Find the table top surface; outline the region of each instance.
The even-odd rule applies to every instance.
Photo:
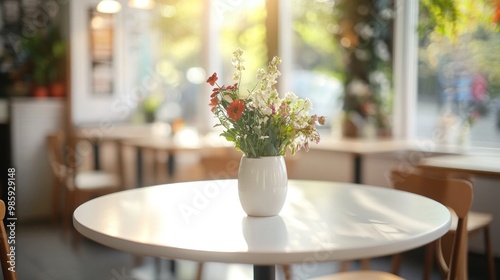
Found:
[[[450,213],[443,205],[422,196],[386,188],[331,182],[290,180],[286,203],[279,216],[269,217],[249,217],[243,211],[239,203],[237,187],[237,180],[218,180],[168,184],[129,190],[100,197],[85,203],[76,209],[73,221],[77,230],[85,236],[107,246],[137,254],[175,259],[255,264],[259,265],[293,263],[308,261],[333,261],[366,258],[386,255],[415,248],[433,241],[446,233],[450,225]]]
[[[419,164],[420,167],[438,169],[446,171],[469,173],[469,174],[491,176],[500,177],[500,155],[471,155],[464,154],[460,155],[439,156],[424,158]]]

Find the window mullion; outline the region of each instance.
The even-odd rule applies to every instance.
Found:
[[[415,138],[417,95],[418,55],[418,35],[417,31],[419,2],[418,0],[398,0],[396,3],[396,19],[394,23],[396,32],[395,47],[394,80],[395,98],[394,96],[393,133],[395,138],[410,139]]]

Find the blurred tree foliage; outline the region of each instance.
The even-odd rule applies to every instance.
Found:
[[[202,13],[203,5],[202,1],[196,0],[161,0],[157,2],[158,9],[154,10],[158,13],[154,18],[153,26],[160,30],[158,39],[159,47],[155,47],[159,60],[156,67],[166,83],[174,87],[185,82],[185,74],[188,69],[200,65],[201,57],[203,21]]]
[[[345,80],[345,68],[343,52],[335,36],[340,27],[337,22],[338,12],[334,7],[336,2],[332,0],[319,1],[301,0],[294,0],[292,6],[292,14],[293,20],[292,24],[293,34],[293,42],[292,40],[295,61],[295,68],[300,68],[322,73],[342,80]]]
[[[241,94],[246,94],[245,90],[252,90],[256,83],[256,79],[257,69],[267,67],[267,60],[266,31],[265,20],[267,15],[264,1],[236,1],[237,5],[228,5],[224,10],[220,12],[223,16],[215,19],[221,28],[220,39],[220,52],[222,57],[223,69],[226,72],[221,74],[223,83],[229,84],[233,82],[232,77],[233,77],[234,69],[231,63],[234,50],[240,48],[244,50],[244,62],[245,70],[241,82],[242,89]]]
[[[500,96],[500,68],[496,66],[500,64],[499,44],[500,40],[500,29],[495,19],[498,2],[490,0],[479,0],[475,1],[461,0],[421,0],[419,26],[420,48],[419,55],[421,75],[437,77],[439,73],[451,63],[462,62],[466,64],[469,71],[485,73],[488,81],[490,97]]]
[[[344,136],[358,137],[366,125],[370,123],[374,124],[379,131],[387,131],[391,126],[389,119],[391,114],[393,94],[392,89],[392,50],[394,3],[390,0],[339,0],[335,6],[339,28],[338,28],[335,36],[343,49],[345,68],[345,79],[344,110],[349,124],[344,129]]]
[[[170,120],[181,117],[188,123],[193,124],[197,117],[193,109],[198,107],[198,96],[200,89],[200,85],[206,77],[197,77],[197,83],[188,80],[190,71],[198,69],[202,63],[202,44],[204,19],[203,14],[204,2],[199,0],[157,0],[153,16],[152,27],[157,30],[155,34],[151,49],[154,60],[152,67],[161,78],[161,87],[155,92],[151,92],[145,101],[144,108],[146,112],[166,106],[169,116],[163,116],[164,120]],[[198,76],[203,74],[198,71]]]

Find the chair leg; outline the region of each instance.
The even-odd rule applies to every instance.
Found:
[[[78,191],[70,191],[71,194],[72,192],[72,198],[70,201],[69,208],[66,214],[68,215],[67,219],[66,219],[69,226],[68,227],[72,234],[71,235],[71,240],[72,248],[75,250],[79,250],[82,237],[82,235],[73,227],[72,222],[73,214],[76,209],[82,202],[86,201],[86,194],[82,193]]]
[[[340,267],[339,272],[344,272],[349,271],[349,268],[351,264],[351,261],[343,261],[341,262],[340,263]]]
[[[291,265],[287,264],[283,265],[282,266],[284,272],[285,280],[292,280],[292,269]]]
[[[198,265],[197,271],[196,280],[201,280],[202,278],[204,264],[203,262],[199,262]]]
[[[496,276],[495,265],[495,261],[494,256],[492,250],[492,245],[491,240],[490,229],[489,225],[484,228],[483,234],[484,232],[484,239],[485,253],[487,260],[489,272],[490,279],[493,280],[497,279]]]
[[[73,210],[75,203],[75,196],[74,191],[66,190],[66,195],[64,211],[63,216],[63,230],[67,232],[70,228],[70,221]]]
[[[56,226],[58,224],[60,212],[60,202],[59,193],[60,189],[59,182],[57,182],[58,178],[54,175],[54,182],[52,188],[52,222],[52,226]]]
[[[132,255],[133,261],[134,268],[135,267],[137,267],[142,265],[144,260],[144,257],[141,255],[134,255],[136,254]]]
[[[361,262],[361,269],[364,270],[369,270],[370,268],[370,259],[362,259]]]
[[[395,275],[399,275],[400,267],[401,267],[402,257],[402,253],[398,253],[398,254],[393,255],[391,259],[391,273]]]
[[[429,280],[431,279],[434,261],[435,243],[431,243],[425,246],[425,257],[424,270],[424,274],[423,279],[425,280]]]

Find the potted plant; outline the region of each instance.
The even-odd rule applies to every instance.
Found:
[[[326,121],[325,116],[310,115],[309,112],[312,108],[312,102],[308,99],[300,99],[293,93],[289,92],[281,98],[276,88],[277,79],[280,74],[277,67],[281,62],[280,57],[274,57],[266,69],[257,70],[257,84],[250,90],[240,90],[242,72],[245,68],[242,49],[237,49],[233,54],[232,63],[235,69],[233,78],[236,83],[227,85],[217,83],[218,79],[217,73],[213,73],[206,81],[213,87],[210,99],[211,110],[219,122],[216,126],[222,127],[223,131],[220,135],[228,141],[233,143],[235,148],[243,153],[240,163],[238,174],[238,191],[241,204],[245,212],[251,216],[271,216],[278,215],[285,201],[287,189],[287,174],[284,157],[288,151],[292,154],[301,149],[308,150],[310,142],[319,143],[320,135],[315,125],[324,125]]]
[[[23,41],[23,46],[26,56],[26,61],[32,77],[32,95],[36,97],[55,96],[65,96],[65,64],[66,46],[60,37],[59,32],[53,28],[48,29],[41,29],[31,37]]]
[[[155,92],[153,93],[152,93],[144,99],[142,108],[143,106],[144,115],[146,123],[151,123],[155,122],[156,118],[156,113],[158,109],[159,109],[163,102],[163,99],[160,93],[156,92]]]
[[[47,72],[49,65],[49,60],[47,54],[47,44],[45,43],[44,36],[43,32],[38,32],[31,37],[24,40],[23,44],[23,48],[25,52],[29,71],[32,77],[32,95],[36,97],[44,97],[49,95],[47,76]]]
[[[50,39],[51,43],[50,56],[51,58],[49,72],[49,82],[50,92],[51,96],[57,97],[61,97],[66,95],[66,87],[65,83],[66,79],[66,44],[60,37],[59,32],[53,32]]]

